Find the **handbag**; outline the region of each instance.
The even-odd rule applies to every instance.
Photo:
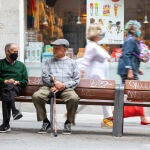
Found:
[[[147,45],[142,42],[140,42],[141,52],[140,53],[140,57],[141,61],[146,63],[147,62],[150,60],[150,51]]]

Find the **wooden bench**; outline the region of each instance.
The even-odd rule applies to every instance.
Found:
[[[150,81],[146,81],[130,80],[126,80],[125,85],[125,86],[121,88],[124,88],[124,93],[127,97],[128,98],[124,101],[120,99],[119,110],[120,108],[119,112],[120,110],[120,115],[118,115],[122,118],[124,113],[124,109],[123,111],[124,106],[137,106],[150,107]],[[118,119],[117,125],[122,126],[122,131],[120,130],[119,132],[121,137],[123,134],[123,119],[120,120]],[[115,123],[114,126],[116,125]]]
[[[120,103],[120,99],[123,99],[123,94],[124,92],[122,86],[118,85],[116,85],[114,80],[99,80],[85,79],[81,79],[81,80],[78,86],[75,90],[79,96],[80,98],[79,104],[86,105],[105,105],[114,106],[114,124],[116,124],[117,125],[113,127],[113,136],[121,136],[122,134],[122,126],[118,126],[117,124],[119,118],[120,121],[122,119],[123,121],[123,117],[117,114],[123,109],[120,109],[120,104],[121,106],[124,105]],[[17,97],[16,96],[16,101],[19,102],[32,102],[32,97],[31,97],[35,91],[36,91],[43,85],[40,77],[29,77],[29,81],[27,86],[25,90],[23,92],[21,96]],[[64,104],[64,102],[60,99],[56,99],[56,103],[59,104]],[[53,111],[51,106],[51,111],[49,112]]]

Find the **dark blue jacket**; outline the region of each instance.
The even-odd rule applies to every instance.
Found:
[[[127,75],[128,69],[130,68],[132,69],[134,74],[137,75],[138,75],[138,71],[140,64],[140,59],[138,58],[140,53],[140,49],[139,42],[130,34],[129,34],[126,39],[123,45],[123,52],[119,60],[118,65],[118,74],[121,75]]]

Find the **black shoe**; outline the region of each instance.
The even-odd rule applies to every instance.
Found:
[[[16,112],[12,114],[14,120],[17,120],[23,117],[23,116],[19,110],[16,111]]]
[[[64,128],[62,134],[67,134],[67,135],[71,134],[71,123],[66,123],[68,124],[64,124]]]
[[[40,134],[44,133],[47,133],[48,128],[50,128],[50,124],[51,126],[50,122],[43,122],[42,128],[40,129],[38,133],[42,133]]]
[[[11,129],[9,125],[2,124],[0,127],[0,133],[3,133],[11,131]]]

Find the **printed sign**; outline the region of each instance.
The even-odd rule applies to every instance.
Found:
[[[99,23],[105,32],[105,37],[102,39],[101,44],[123,44],[124,34],[124,0],[87,0],[87,28],[88,30],[88,26],[93,23]]]
[[[29,43],[25,51],[25,62],[41,62],[41,54],[43,50],[44,43],[42,42],[29,42]]]

